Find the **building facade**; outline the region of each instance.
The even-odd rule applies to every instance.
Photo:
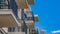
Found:
[[[0,34],[37,34],[35,29],[34,22],[37,21],[38,21],[38,15],[34,15],[32,11],[31,10],[30,5],[34,4],[34,0],[0,0]],[[6,28],[5,30],[3,29]]]

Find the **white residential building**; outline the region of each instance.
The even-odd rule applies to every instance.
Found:
[[[34,22],[37,21],[38,21],[38,16],[33,14],[32,13],[31,9],[29,5],[30,5],[34,4],[34,0],[0,0],[0,34],[36,34],[36,31],[34,27]]]

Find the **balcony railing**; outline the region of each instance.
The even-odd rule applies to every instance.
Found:
[[[1,0],[0,3],[0,9],[9,9],[10,8],[9,5],[9,1],[5,0]]]
[[[31,12],[27,12],[25,11],[23,15],[24,16],[24,20],[33,20],[33,16]]]
[[[34,29],[29,29],[29,34],[37,34],[36,30]]]
[[[18,18],[17,11],[18,13],[15,1],[11,0],[10,1],[8,0],[0,0],[0,9],[12,9],[12,11],[17,19],[17,16]],[[11,3],[11,1],[12,1],[12,2]]]
[[[7,34],[1,27],[0,29],[0,34]]]
[[[25,32],[8,32],[8,34],[25,34]]]

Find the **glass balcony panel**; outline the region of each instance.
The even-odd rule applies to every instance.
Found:
[[[25,23],[34,23],[34,21],[32,20],[25,20]]]
[[[25,32],[9,32],[6,34],[25,34]]]
[[[32,20],[25,20],[25,22],[28,28],[34,28],[34,21]]]
[[[26,12],[25,10],[24,15],[24,19],[27,20],[33,20],[33,17],[31,12]]]

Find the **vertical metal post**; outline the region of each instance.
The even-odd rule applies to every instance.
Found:
[[[1,0],[0,1],[0,10],[1,8]]]
[[[10,9],[10,3],[9,2],[11,1],[7,0],[8,4],[8,9]]]
[[[27,26],[24,20],[24,9],[21,9],[22,13],[21,16],[22,14],[23,26],[24,32],[27,34]]]

